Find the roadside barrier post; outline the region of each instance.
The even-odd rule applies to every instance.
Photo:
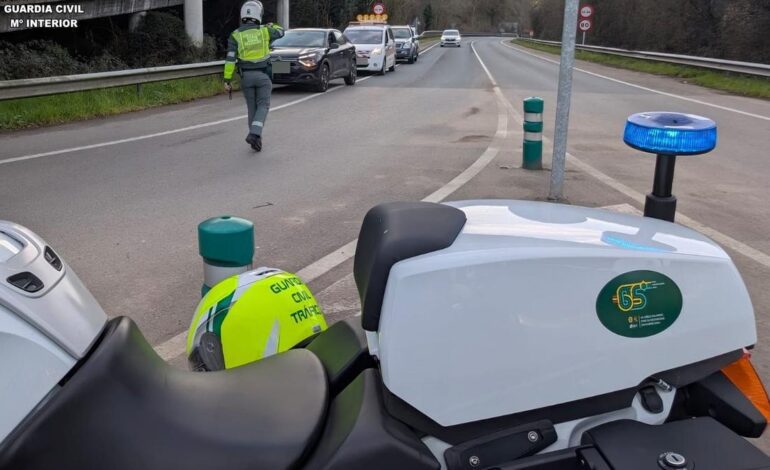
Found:
[[[204,296],[214,285],[226,278],[251,270],[254,253],[254,228],[253,223],[245,219],[228,216],[209,218],[198,225],[198,232],[199,252],[203,259],[204,269],[204,281],[201,292]]]
[[[530,170],[538,170],[542,169],[542,139],[544,102],[542,98],[538,97],[529,97],[524,100],[524,121],[523,125],[524,135],[522,168]]]

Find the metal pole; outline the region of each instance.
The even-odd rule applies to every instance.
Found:
[[[586,32],[584,30],[582,33],[582,45],[585,45]]]
[[[563,200],[563,187],[565,167],[571,93],[577,26],[579,0],[565,0],[565,7],[562,40],[556,113],[556,118],[549,199],[556,200]]]

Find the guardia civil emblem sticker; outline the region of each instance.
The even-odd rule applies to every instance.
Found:
[[[640,270],[621,274],[610,281],[601,289],[596,302],[596,312],[601,323],[612,332],[622,336],[635,338],[652,336],[660,333],[670,327],[680,315],[683,303],[680,288],[668,277],[655,271]]]

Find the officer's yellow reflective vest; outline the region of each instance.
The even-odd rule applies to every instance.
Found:
[[[281,27],[277,25],[262,26],[250,25],[246,25],[233,32],[229,39],[228,52],[225,65],[224,78],[227,81],[231,80],[237,64],[257,64],[269,60],[270,50],[270,41],[283,35],[283,31]]]

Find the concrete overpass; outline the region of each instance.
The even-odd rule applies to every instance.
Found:
[[[151,10],[184,5],[184,17],[187,33],[195,44],[200,44],[203,39],[203,0],[82,0],[75,2],[55,0],[16,1],[12,0],[0,0],[0,33],[32,28],[34,26],[24,22],[20,25],[12,24],[13,20],[23,19],[24,20],[37,18],[44,19],[69,19],[84,20],[103,17],[142,13]],[[288,29],[289,23],[289,0],[270,0],[276,3],[276,9],[279,23]],[[20,13],[6,12],[6,8],[18,8],[22,6],[34,5],[50,6],[53,12],[49,13]],[[79,5],[81,11],[76,13],[56,13],[56,7],[62,5]]]

